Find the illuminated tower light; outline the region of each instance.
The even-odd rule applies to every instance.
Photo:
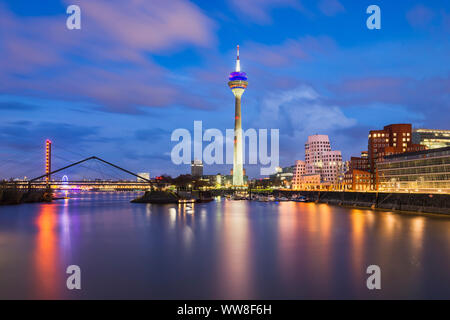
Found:
[[[47,139],[46,142],[46,149],[45,166],[46,180],[47,184],[50,180],[51,164],[51,146],[52,142],[51,141]]]
[[[242,129],[241,106],[241,97],[248,85],[247,76],[245,72],[241,72],[240,64],[239,51],[239,44],[237,47],[237,53],[236,66],[235,71],[230,73],[228,85],[232,91],[235,97],[235,116],[234,139],[234,148],[233,171],[233,186],[240,186],[244,185],[243,174],[243,161],[242,138]]]

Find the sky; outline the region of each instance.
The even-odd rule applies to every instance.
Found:
[[[234,124],[234,98],[227,85],[229,72],[234,71],[236,46],[240,45],[241,69],[247,73],[249,85],[242,99],[242,123],[244,129],[280,129],[280,166],[289,166],[304,158],[304,144],[309,134],[328,134],[333,150],[341,150],[345,160],[367,149],[367,132],[392,123],[410,123],[415,127],[450,129],[450,2],[446,0],[360,0],[226,0],[222,1],[152,0],[50,0],[44,1],[4,0],[0,4],[0,178],[33,177],[43,174],[45,138],[53,141],[53,169],[95,155],[135,172],[150,172],[152,177],[164,174],[177,175],[190,172],[189,165],[175,165],[169,156],[176,143],[171,141],[171,133],[180,127],[193,131],[194,121],[202,121],[203,128],[232,129]],[[114,178],[122,175],[96,164],[87,164],[68,173],[72,177],[88,177]],[[77,4],[81,10],[81,30],[69,30],[66,26],[67,6]],[[369,30],[366,25],[368,6],[374,4],[381,8],[381,30]],[[229,173],[231,165],[211,165],[204,168],[204,174]],[[259,177],[259,165],[247,165],[247,173],[252,177]]]

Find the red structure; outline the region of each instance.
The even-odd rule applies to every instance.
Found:
[[[351,169],[345,173],[344,180],[344,190],[363,191],[367,191],[371,190],[371,172],[355,169]]]
[[[371,174],[369,170],[369,160],[367,151],[362,151],[360,157],[351,157],[349,166],[349,170],[344,174],[344,190],[363,191],[367,191],[371,190]]]
[[[361,157],[354,157],[352,156],[350,160],[349,169],[352,170],[357,169],[355,170],[369,171],[369,164],[368,153],[367,151],[363,151],[361,154]]]
[[[383,161],[384,156],[395,154],[425,150],[426,150],[426,146],[412,143],[412,128],[411,124],[391,124],[383,128],[383,130],[371,130],[369,135],[368,144],[368,150],[369,170],[372,174],[372,185],[376,191],[378,183],[377,181],[376,164]]]
[[[51,163],[51,146],[52,142],[51,141],[47,139],[46,142],[46,146],[45,165],[46,181],[47,183],[50,181]]]

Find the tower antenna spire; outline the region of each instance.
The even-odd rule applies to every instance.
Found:
[[[241,71],[240,66],[239,51],[239,45],[237,45],[237,55],[236,66],[236,70],[234,71],[239,72]]]

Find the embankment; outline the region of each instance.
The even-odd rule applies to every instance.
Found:
[[[152,203],[161,204],[178,203],[179,197],[174,193],[167,191],[146,191],[145,194],[131,201],[133,203]]]
[[[6,188],[4,189],[0,189],[0,205],[11,205],[24,203],[43,202],[49,202],[53,199],[51,193],[44,190],[30,190],[10,189]]]
[[[408,193],[393,193],[359,192],[320,191],[283,191],[279,193],[287,195],[300,194],[313,201],[320,203],[326,203],[336,205],[360,207],[365,207],[375,209],[382,209],[404,211],[410,211],[422,213],[429,213],[450,214],[450,194],[430,194]]]

